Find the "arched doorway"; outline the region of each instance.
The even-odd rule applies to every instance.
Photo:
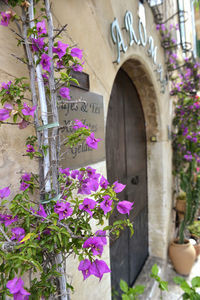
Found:
[[[121,68],[117,75],[113,86],[108,109],[106,131],[106,151],[107,173],[109,182],[118,181],[126,184],[126,188],[123,192],[119,194],[121,200],[128,200],[134,202],[134,207],[130,214],[129,218],[133,222],[135,234],[131,237],[128,229],[123,231],[118,239],[110,241],[111,277],[111,285],[113,289],[119,291],[119,283],[120,279],[124,279],[131,286],[142,268],[148,256],[148,213],[147,190],[147,166],[146,143],[146,136],[144,115],[138,94],[136,89],[128,75]],[[116,211],[110,219],[110,224],[123,217]]]

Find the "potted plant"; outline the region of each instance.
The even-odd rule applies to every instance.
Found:
[[[184,63],[179,62],[176,54],[171,51],[168,52],[169,58],[176,67],[176,74],[171,74],[170,77],[173,89],[170,94],[176,96],[176,104],[173,122],[173,169],[177,182],[177,194],[182,190],[185,194],[185,213],[181,220],[179,218],[178,236],[171,244],[169,248],[169,255],[177,272],[184,275],[188,275],[196,258],[196,255],[194,247],[186,238],[186,229],[194,222],[195,216],[198,210],[200,194],[200,171],[199,167],[200,161],[200,150],[199,145],[200,141],[199,137],[200,125],[199,119],[200,111],[200,98],[197,91],[200,90],[200,83],[198,74],[199,68],[194,60],[186,58]]]
[[[186,205],[184,217],[181,222],[179,226],[178,237],[175,241],[172,242],[169,248],[169,255],[175,268],[177,272],[183,275],[188,275],[190,272],[194,262],[196,258],[196,253],[194,247],[185,236],[185,232],[187,227],[191,225],[194,221],[195,215],[198,209],[198,205],[200,193],[200,176],[196,176],[195,170],[196,166],[196,161],[192,160],[184,166],[184,170],[180,170],[178,174],[180,182],[181,189],[185,192],[186,198]]]

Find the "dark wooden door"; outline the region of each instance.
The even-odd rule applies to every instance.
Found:
[[[106,155],[108,179],[111,184],[116,180],[122,183],[126,184],[126,189],[119,194],[120,200],[126,200],[134,202],[134,207],[129,216],[129,218],[133,223],[135,234],[131,237],[128,229],[121,232],[120,237],[116,240],[110,240],[111,274],[111,284],[113,289],[119,291],[119,283],[120,279],[124,279],[131,286],[141,270],[148,255],[148,220],[147,197],[147,184],[146,143],[145,122],[142,107],[136,89],[127,74],[121,69],[117,75],[113,87],[109,104],[107,119],[106,134]],[[119,219],[124,218],[124,215],[119,214],[116,210],[110,219],[110,224]]]

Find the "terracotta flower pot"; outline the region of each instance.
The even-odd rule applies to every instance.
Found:
[[[186,239],[184,244],[178,244],[176,240],[172,242],[169,247],[169,256],[177,273],[184,275],[188,275],[190,272],[195,261],[196,257],[196,252],[194,246],[187,240]]]
[[[179,222],[183,220],[184,218],[184,216],[186,208],[186,200],[181,199],[177,199],[176,202],[176,210],[178,214],[178,216]]]
[[[186,207],[186,200],[178,199],[176,201],[176,210],[181,213],[185,213]]]
[[[196,256],[199,256],[200,254],[200,243],[199,245],[198,243],[194,245],[195,250],[196,252]]]

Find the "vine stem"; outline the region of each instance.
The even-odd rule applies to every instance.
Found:
[[[42,74],[41,66],[42,65],[38,64],[36,65],[37,83],[38,87],[39,95],[41,110],[41,117],[43,122],[43,126],[48,124],[48,111],[44,84]],[[50,166],[49,147],[47,147],[46,150],[46,154],[44,157],[44,178],[48,178],[45,182],[45,192],[48,193],[51,189],[51,183],[49,173]],[[33,0],[30,0],[29,13],[30,24],[30,28],[33,28],[35,25],[33,19],[34,21],[34,7]],[[48,137],[48,129],[44,129],[43,132],[43,145],[45,146],[49,146]],[[35,65],[38,60],[38,57],[35,53],[34,57]],[[32,34],[32,38],[34,37]]]
[[[55,82],[54,75],[53,50],[54,34],[53,21],[50,6],[49,0],[44,0],[45,7],[46,11],[46,15],[48,23],[48,54],[51,59],[49,79],[50,99],[53,122],[59,124],[59,121],[57,105],[57,98]],[[60,193],[59,192],[58,179],[58,164],[59,150],[58,127],[54,127],[52,130],[51,141],[51,157],[52,179],[52,187],[56,194]],[[68,293],[66,285],[67,285],[66,278],[65,269],[63,266],[63,255],[60,253],[56,255],[55,260],[57,265],[58,271],[61,275],[58,279],[59,281],[59,285],[61,297],[60,296],[61,300],[69,300]]]
[[[0,225],[0,230],[3,235],[7,241],[7,242],[12,243],[12,239],[11,241],[10,239],[5,232],[1,224]]]
[[[31,50],[27,35],[27,17],[26,12],[24,8],[22,8],[22,33],[20,27],[18,23],[16,22],[19,32],[23,34],[24,46],[23,44],[25,54],[27,58],[28,62],[28,66],[30,79],[30,84],[32,99],[34,107],[35,106],[37,106],[37,108],[34,114],[34,121],[35,129],[40,126],[38,114],[38,105],[36,89],[35,82],[35,71],[33,59]],[[39,174],[40,188],[43,184],[44,179],[43,172],[43,158],[39,159]],[[41,135],[37,130],[37,136],[38,144],[41,145]]]

